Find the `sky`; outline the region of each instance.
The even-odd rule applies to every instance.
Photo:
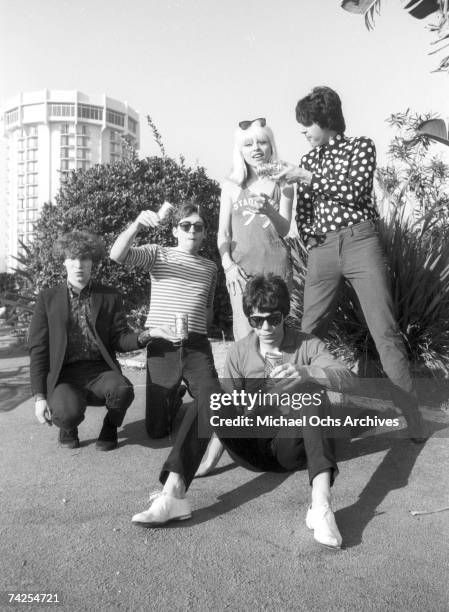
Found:
[[[130,104],[141,116],[141,156],[157,155],[159,151],[144,116],[150,114],[161,134],[168,156],[184,155],[188,164],[204,166],[211,177],[221,181],[230,170],[234,129],[240,120],[263,116],[274,131],[281,158],[296,164],[308,147],[295,122],[295,103],[315,85],[329,85],[338,91],[342,99],[348,134],[371,136],[377,144],[380,164],[385,162],[388,143],[394,134],[384,121],[391,113],[411,109],[418,112],[436,112],[446,119],[449,115],[449,74],[430,72],[438,65],[438,56],[428,56],[432,36],[423,22],[410,17],[398,0],[385,0],[372,32],[366,29],[363,17],[342,11],[339,0],[126,0],[0,0],[0,106],[20,91],[44,89],[77,89],[88,94],[102,93]]]

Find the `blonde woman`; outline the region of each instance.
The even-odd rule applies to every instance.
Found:
[[[283,239],[290,230],[294,189],[291,185],[280,185],[270,178],[266,164],[279,161],[273,133],[264,117],[240,122],[234,137],[233,165],[230,175],[224,182],[222,188],[217,242],[221,257],[232,307],[234,341],[240,340],[252,330],[242,309],[242,295],[247,282],[253,275],[272,273],[279,276],[291,286],[292,272],[289,250]],[[220,441],[214,437],[196,475],[204,475],[214,468],[223,452]]]
[[[252,120],[242,121],[235,133],[232,171],[222,186],[218,235],[218,246],[221,256],[233,312],[233,325],[234,337],[236,341],[248,334],[251,329],[242,309],[242,294],[248,278],[257,274],[273,273],[282,277],[289,285],[291,280],[291,267],[289,251],[283,239],[289,233],[292,211],[293,189],[290,185],[280,186],[268,176],[260,176],[258,170],[268,162],[278,161],[277,151],[272,130],[267,126],[264,117]]]

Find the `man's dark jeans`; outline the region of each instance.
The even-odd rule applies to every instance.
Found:
[[[87,405],[106,406],[110,423],[119,427],[122,423],[126,412],[134,398],[133,385],[128,379],[118,372],[111,370],[104,361],[80,361],[63,367],[56,386],[48,400],[52,415],[52,421],[59,427],[66,430],[77,427],[83,420]]]
[[[282,427],[272,427],[272,437],[228,437],[230,429],[217,427],[213,428],[228,452],[243,467],[256,471],[286,472],[301,469],[307,466],[310,484],[316,475],[328,469],[331,473],[331,484],[338,472],[335,456],[335,441],[325,428],[319,425],[289,427],[288,436]],[[210,422],[210,402],[211,394],[221,392],[219,381],[212,381],[202,387],[198,400],[190,405],[179,428],[173,447],[161,470],[160,481],[164,485],[170,471],[179,474],[182,478],[187,490],[190,485],[205,453],[212,433]],[[323,418],[328,415],[329,404],[325,395],[325,401],[318,406],[303,406],[300,413],[291,416],[305,416],[307,424],[312,416]],[[238,415],[238,410],[231,404],[220,411],[222,416],[232,418]],[[243,436],[247,435],[248,428],[243,426],[238,433]]]
[[[343,277],[350,282],[358,298],[370,332],[377,348],[384,371],[393,384],[391,392],[393,401],[406,413],[417,409],[417,400],[414,392],[407,355],[393,311],[393,304],[386,272],[385,257],[380,244],[375,223],[371,221],[367,221],[327,234],[323,243],[310,248],[304,292],[304,312],[302,322],[302,330],[322,338],[326,335],[329,324],[335,311],[337,292]]]
[[[182,381],[186,382],[190,395],[194,398],[198,397],[201,385],[207,385],[212,380],[217,379],[211,346],[205,335],[190,333],[188,339],[178,346],[164,339],[156,339],[148,345],[147,358],[146,413],[145,420],[147,433],[152,438],[159,438],[167,436],[171,431],[176,408],[177,392]]]

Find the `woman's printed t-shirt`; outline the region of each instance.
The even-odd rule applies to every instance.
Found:
[[[291,270],[290,253],[284,241],[279,235],[267,216],[250,212],[251,198],[258,196],[248,188],[243,188],[232,203],[231,232],[232,230],[231,256],[234,262],[238,264],[249,275],[273,273],[282,277],[289,284],[291,280]],[[279,210],[279,197],[274,197],[274,207]]]
[[[373,179],[376,162],[375,145],[371,139],[363,137],[348,138],[338,133],[329,143],[312,149],[301,159],[301,166],[313,173],[311,185],[299,182],[297,192],[297,214],[296,218],[299,232],[305,244],[310,237],[318,236],[371,219],[375,219],[379,216],[373,197]]]
[[[180,313],[188,315],[189,332],[195,332],[201,334],[207,334],[207,310],[212,306],[217,276],[217,268],[215,263],[201,256],[186,253],[173,247],[165,247],[153,244],[148,244],[143,246],[130,248],[124,263],[132,267],[140,267],[150,272],[151,278],[151,296],[149,313],[144,327],[174,326],[174,315]]]

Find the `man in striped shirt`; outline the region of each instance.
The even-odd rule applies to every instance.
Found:
[[[148,244],[137,247],[131,246],[141,228],[156,227],[160,221],[158,214],[150,210],[142,211],[137,218],[116,240],[111,250],[111,258],[119,263],[149,271],[151,276],[151,298],[149,312],[145,326],[150,341],[148,345],[146,406],[146,428],[150,438],[160,438],[169,434],[180,383],[184,379],[192,397],[196,398],[201,384],[217,377],[210,344],[207,338],[207,328],[213,318],[213,299],[217,275],[217,266],[211,261],[198,255],[205,236],[205,223],[198,206],[191,203],[185,203],[174,213],[173,234],[178,240],[177,247],[166,247],[155,244]],[[188,338],[181,343],[173,325],[176,314],[188,314]]]

